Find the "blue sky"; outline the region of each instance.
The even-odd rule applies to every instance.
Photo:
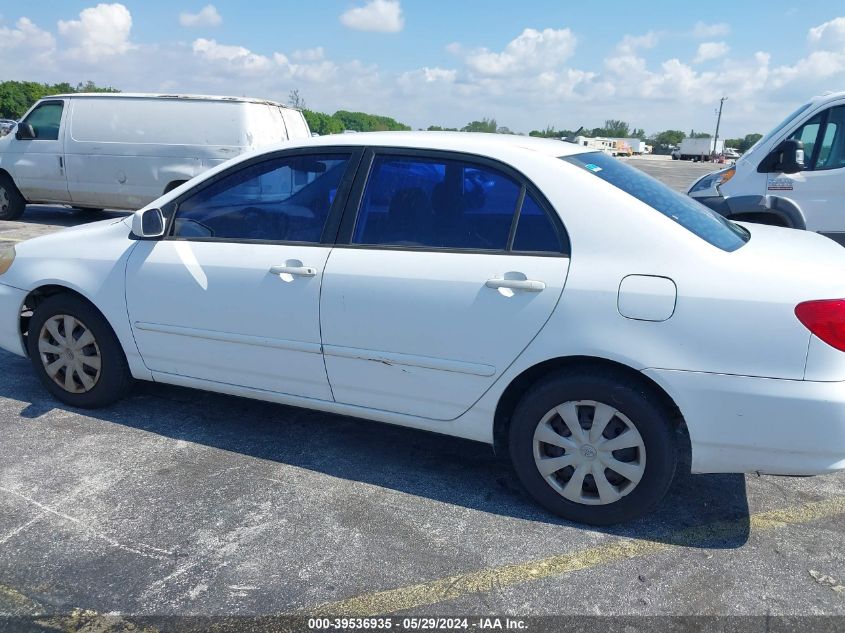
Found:
[[[298,89],[310,107],[321,110],[358,109],[393,116],[418,128],[432,124],[461,126],[471,119],[491,117],[519,132],[549,125],[559,127],[598,126],[607,118],[620,118],[647,130],[713,128],[718,97],[727,94],[723,132],[733,135],[765,130],[805,99],[824,90],[845,89],[845,6],[825,1],[747,3],[619,2],[504,1],[358,0],[296,2],[153,0],[102,3],[70,0],[4,1],[0,9],[0,78],[74,82],[90,79],[126,90],[241,94],[286,100],[290,89]]]

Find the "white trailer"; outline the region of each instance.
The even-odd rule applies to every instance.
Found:
[[[713,154],[721,154],[724,149],[724,141],[720,140],[714,143],[712,136],[707,138],[685,138],[681,143],[679,152],[681,160],[697,160],[708,161]]]

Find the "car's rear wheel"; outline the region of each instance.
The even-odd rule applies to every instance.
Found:
[[[668,411],[649,390],[613,371],[593,370],[586,372],[569,372],[553,375],[541,381],[528,391],[517,406],[512,417],[509,437],[511,458],[518,477],[529,493],[547,509],[569,520],[596,525],[606,525],[631,520],[647,513],[663,498],[673,479],[677,460],[675,436]]]
[[[16,220],[24,213],[26,205],[25,200],[9,177],[4,174],[0,176],[0,220]]]
[[[36,373],[43,384],[58,399],[72,406],[90,408],[106,406],[123,397],[129,390],[132,380],[122,348],[110,325],[95,308],[80,298],[70,294],[58,294],[44,299],[35,309],[28,327],[28,345],[30,358]]]

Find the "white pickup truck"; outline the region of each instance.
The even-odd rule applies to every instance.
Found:
[[[762,138],[731,167],[701,177],[691,187],[688,194],[724,216],[737,220],[809,230],[823,234],[845,245],[845,91],[816,96],[800,107]]]

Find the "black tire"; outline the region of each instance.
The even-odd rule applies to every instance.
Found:
[[[132,384],[132,379],[122,347],[108,322],[93,306],[75,295],[68,293],[53,295],[43,300],[35,309],[29,324],[27,342],[30,359],[36,374],[48,391],[59,400],[71,406],[81,408],[94,408],[103,407],[113,403],[127,394]],[[100,361],[99,373],[93,386],[88,391],[72,392],[59,385],[48,373],[45,363],[58,360],[59,354],[43,354],[39,350],[39,338],[46,322],[59,315],[69,315],[78,321],[80,327],[89,330],[93,336]],[[77,372],[73,380],[78,386],[82,384]],[[50,339],[47,344],[55,344],[59,339]]]
[[[670,413],[654,393],[616,371],[601,369],[591,369],[584,371],[569,370],[551,375],[539,381],[526,392],[514,411],[509,431],[509,446],[512,463],[519,479],[530,495],[546,509],[566,519],[581,523],[602,526],[633,520],[650,512],[664,497],[672,482],[678,459],[678,451]],[[547,414],[560,405],[579,401],[593,401],[611,406],[632,424],[641,437],[646,455],[639,455],[639,449],[625,449],[635,451],[635,459],[644,461],[641,479],[616,501],[602,505],[590,505],[565,498],[539,472],[534,453],[534,435],[539,424]],[[583,493],[595,479],[589,473],[578,493]],[[621,418],[613,417],[607,426],[625,424]],[[555,473],[552,477],[565,477],[565,469]],[[618,474],[611,471],[607,478],[621,479]],[[559,449],[562,455],[570,455],[569,449]],[[594,449],[589,459],[598,459]],[[618,450],[609,454],[616,458]],[[548,445],[538,444],[547,450]],[[617,491],[624,487],[618,484]]]
[[[165,187],[162,195],[166,194],[170,192],[176,188],[188,181],[184,180],[180,180],[178,181],[172,181]]]
[[[20,218],[24,213],[26,206],[26,202],[9,176],[0,173],[0,220],[4,220],[11,221]]]

